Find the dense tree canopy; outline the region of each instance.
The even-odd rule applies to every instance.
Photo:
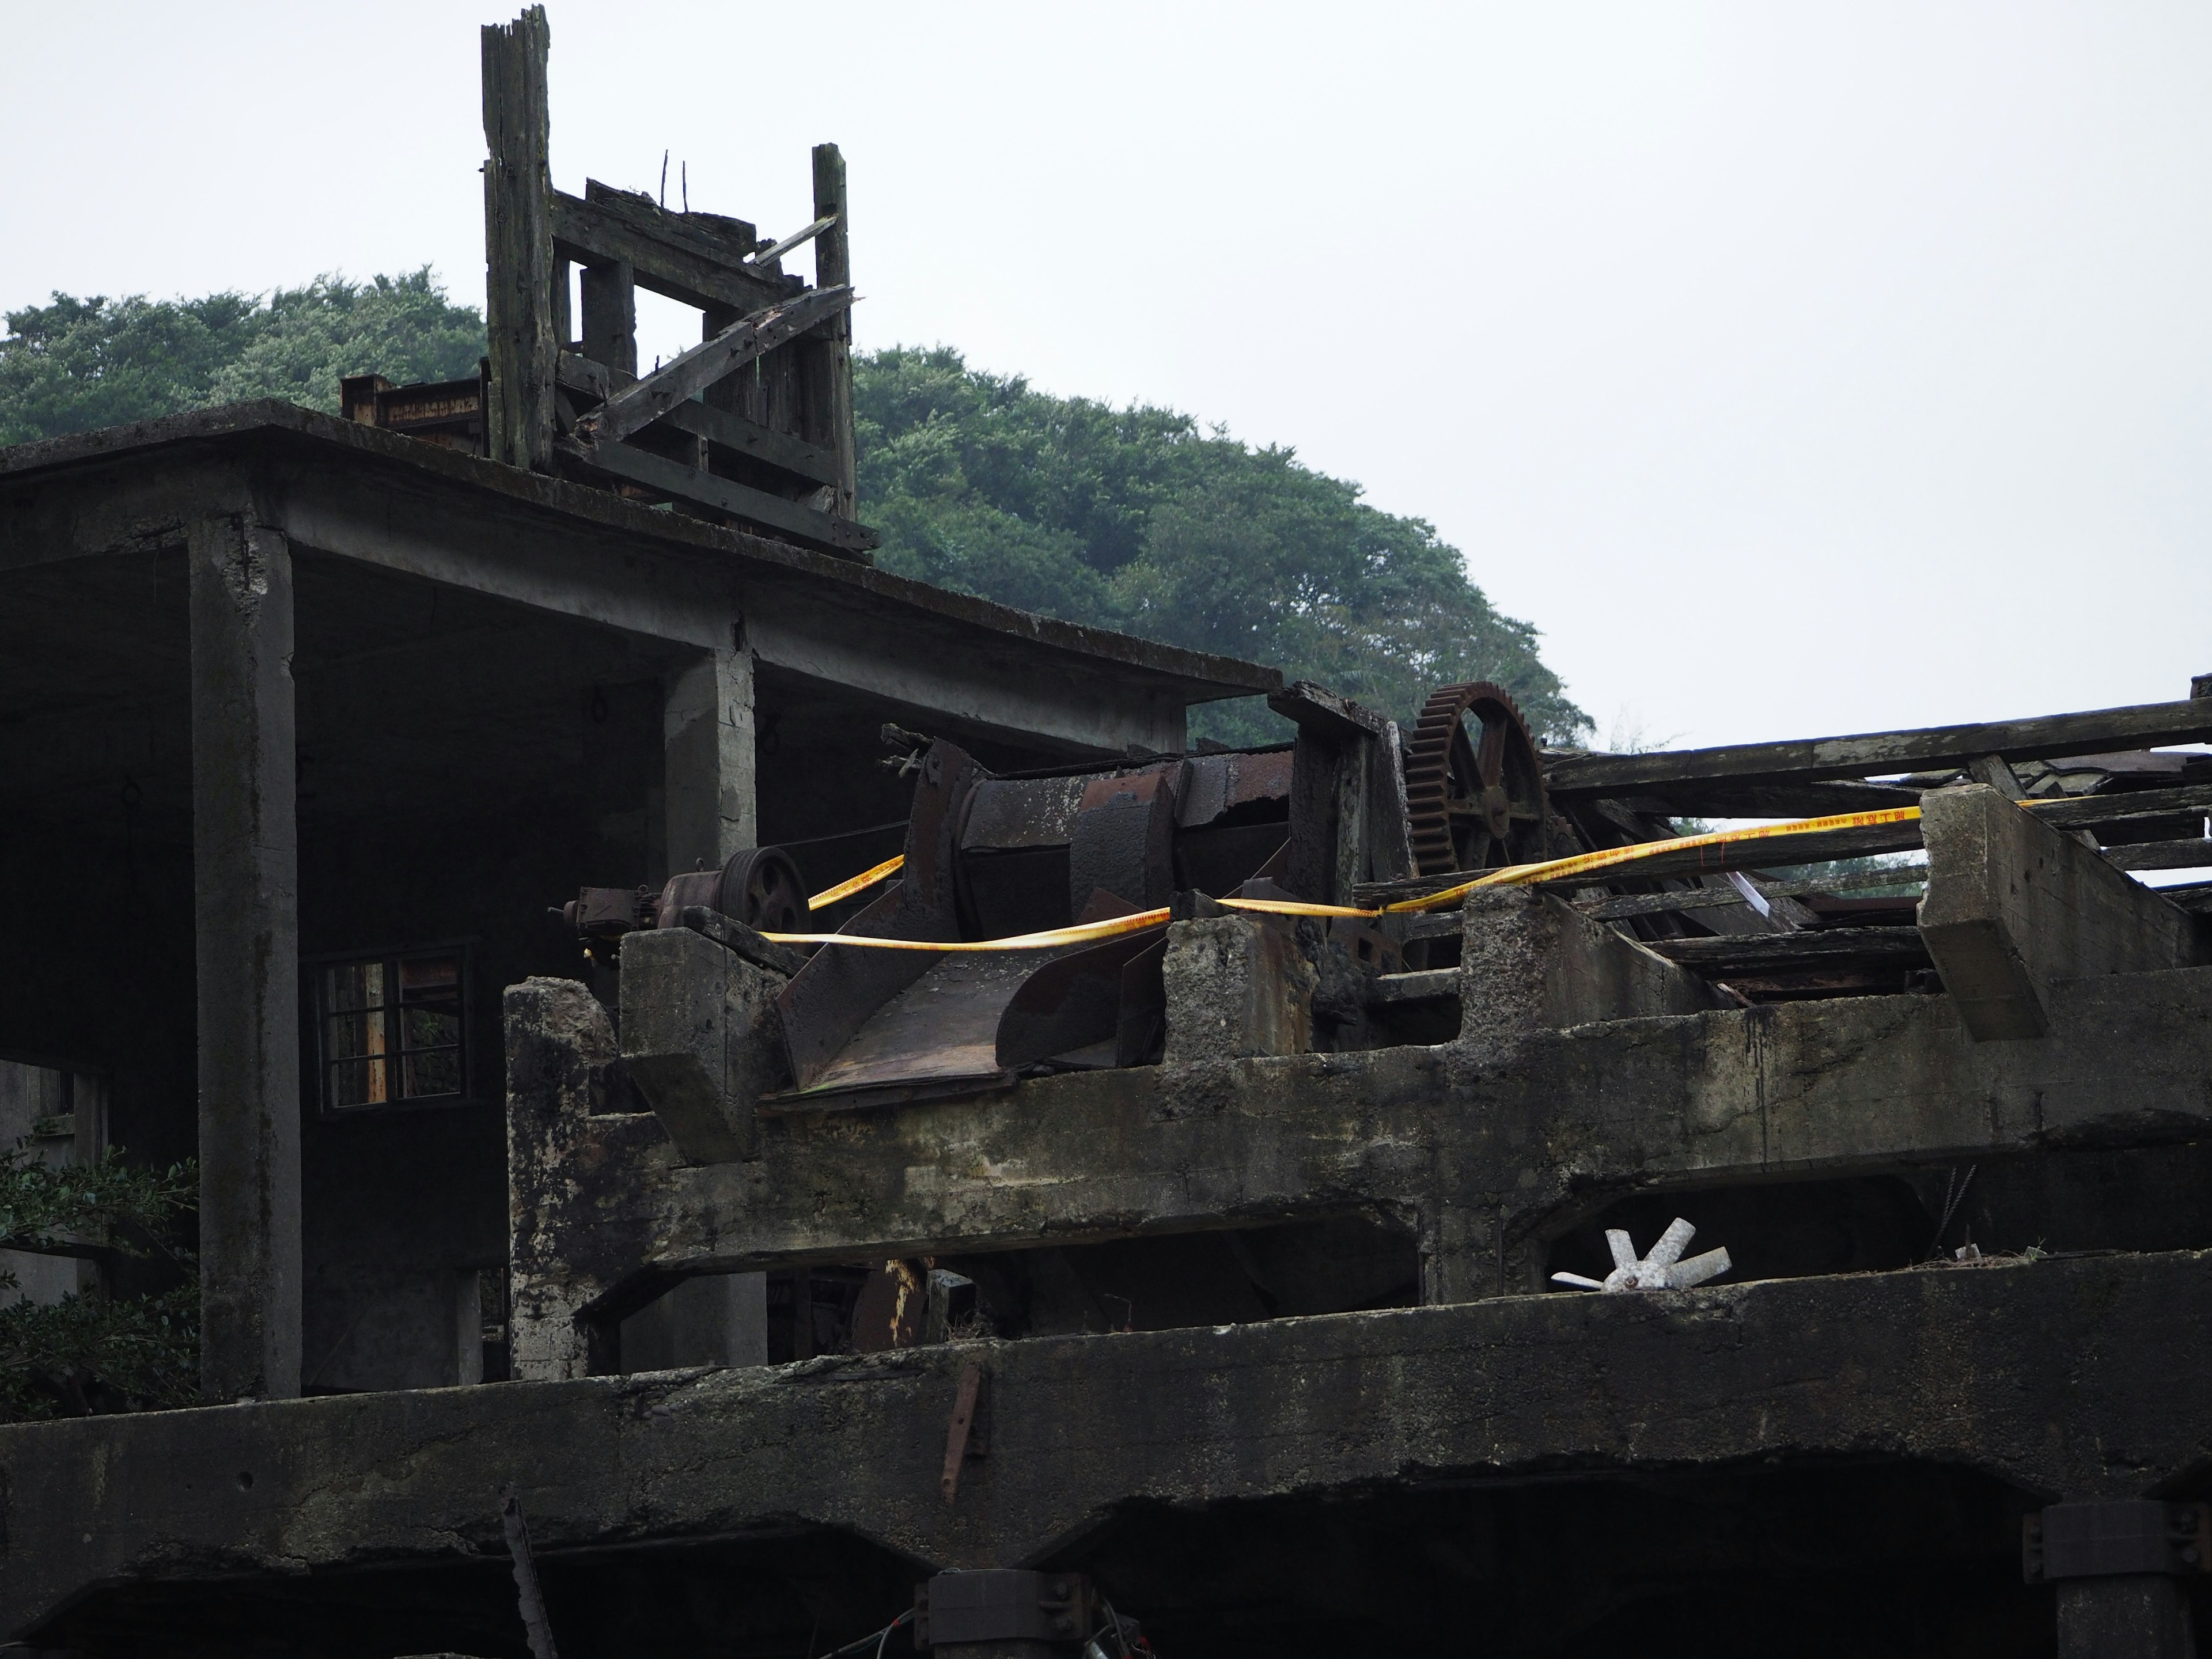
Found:
[[[1307,469],[1288,448],[1254,449],[1174,410],[1049,397],[1017,379],[970,370],[954,350],[888,349],[858,361],[855,384],[862,515],[885,536],[879,560],[887,568],[1047,614],[1112,626],[1166,642],[1271,663],[1406,720],[1433,685],[1468,678],[1492,678],[1512,691],[1539,732],[1565,738],[1588,725],[1537,654],[1534,629],[1498,614],[1467,575],[1461,556],[1422,520],[1386,514],[1362,502],[1358,485]],[[1234,739],[1279,730],[1263,711],[1240,706],[1206,712],[1199,729]]]
[[[1048,396],[1020,380],[970,369],[955,350],[894,348],[855,360],[861,516],[883,532],[884,567],[1025,609],[1279,666],[1290,677],[1312,678],[1405,720],[1436,684],[1492,678],[1513,692],[1540,734],[1571,738],[1588,725],[1537,653],[1534,629],[1498,614],[1429,523],[1384,514],[1362,501],[1359,485],[1311,471],[1289,448],[1254,448],[1172,410]],[[468,374],[483,349],[482,316],[449,301],[428,269],[357,284],[333,276],[259,300],[228,292],[190,301],[54,297],[49,305],[9,313],[0,345],[0,446],[266,395],[335,410],[342,374],[374,371],[398,382]],[[1284,726],[1256,705],[1239,702],[1201,711],[1197,732],[1236,741],[1279,735]]]
[[[51,304],[6,313],[9,333],[0,340],[0,446],[256,398],[276,397],[335,411],[343,374],[373,370],[397,381],[455,378],[473,373],[483,349],[483,322],[475,309],[451,305],[427,269],[358,284],[326,276],[301,289],[276,290],[264,302],[232,292],[175,301],[53,295]]]

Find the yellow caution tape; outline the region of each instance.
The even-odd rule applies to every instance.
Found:
[[[1218,901],[1224,908],[1298,916],[1375,918],[1386,914],[1423,911],[1452,905],[1476,889],[1552,882],[1628,866],[1664,854],[1850,829],[1916,822],[1922,809],[1913,806],[1816,817],[1632,845],[1540,862],[1502,867],[1438,892],[1372,908],[1277,900],[1226,898]],[[1171,912],[1164,907],[1097,922],[984,941],[905,940],[843,934],[765,933],[774,942],[795,945],[841,945],[946,953],[969,951],[1024,951],[1095,941],[1164,925]],[[902,856],[888,861],[811,899],[810,908],[819,908],[881,880],[902,866]]]
[[[1167,906],[1122,916],[1032,933],[980,941],[903,939],[836,933],[826,934],[765,933],[763,938],[784,945],[849,945],[940,953],[970,951],[1019,951],[1093,942],[1164,926],[1171,915]]]
[[[820,909],[878,884],[903,868],[903,854],[895,856],[858,875],[811,896],[808,901],[809,911]]]
[[[1380,909],[1332,905],[1295,901],[1263,900],[1231,897],[1215,901],[1224,907],[1233,909],[1298,916],[1375,918],[1383,914]]]
[[[1504,867],[1435,894],[1395,902],[1382,908],[1390,912],[1440,908],[1480,888],[1551,882],[1632,864],[1662,854],[1726,847],[1734,843],[1918,821],[1922,809],[1913,806],[1830,816],[1630,845],[1547,861]]]

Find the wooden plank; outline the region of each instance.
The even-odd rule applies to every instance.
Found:
[[[749,263],[762,270],[778,264],[783,256],[817,237],[837,222],[837,216],[834,213],[817,219],[803,228],[758,252]]]
[[[485,26],[481,32],[483,127],[489,151],[483,171],[487,270],[486,314],[490,383],[485,420],[488,453],[497,461],[540,471],[550,468],[555,422],[555,373],[558,347],[552,303],[554,264],[546,72],[550,33],[542,6],[532,6],[510,26]]]
[[[602,202],[592,202],[554,191],[550,208],[552,246],[561,256],[588,265],[620,262],[630,264],[637,285],[685,304],[703,307],[720,304],[747,313],[791,297],[799,289],[794,281],[754,271],[728,258],[726,248],[688,230],[672,216],[649,228]]]
[[[2100,849],[2103,856],[2117,868],[2125,871],[2138,871],[2203,867],[2212,867],[2212,839],[2191,839],[2112,847]]]
[[[580,276],[582,358],[603,365],[625,378],[635,379],[637,365],[635,328],[635,270],[625,261],[584,265]],[[563,352],[562,361],[564,367],[573,355]]]
[[[837,516],[848,519],[856,515],[857,454],[854,438],[851,365],[851,314],[849,310],[816,332],[818,343],[811,351],[819,422],[811,435],[836,457],[837,472],[830,508]],[[849,239],[849,207],[845,164],[835,143],[814,146],[811,154],[814,210],[818,219],[830,220],[817,239],[815,253],[817,286],[822,288],[852,285]]]
[[[856,298],[849,286],[807,292],[749,315],[607,398],[606,403],[580,422],[586,441],[617,442],[658,420],[727,374],[848,307]]]
[[[1708,975],[1741,972],[1774,973],[1795,968],[1823,968],[1850,961],[1926,965],[1929,957],[1918,928],[1900,927],[1808,930],[1785,933],[1730,935],[1646,941],[1646,948],[1679,964]]]
[[[1854,780],[1800,780],[1772,784],[1746,784],[1701,781],[1634,793],[1620,801],[1629,810],[1655,817],[1694,817],[1726,818],[1751,817],[1790,818],[1832,815],[1917,804],[1921,791],[1905,785],[1867,783]]]
[[[624,443],[574,443],[564,445],[564,452],[580,464],[680,499],[714,509],[848,556],[861,557],[879,541],[875,532],[868,528],[733,481],[723,479]]]
[[[1966,765],[1987,754],[2020,760],[2124,751],[2212,739],[2212,699],[2197,699],[2015,720],[1639,755],[1592,755],[1559,758],[1547,769],[1547,784],[1553,794],[1566,797],[1634,794],[1720,781],[1747,785],[1858,776]]]
[[[2039,821],[2062,830],[2090,829],[2139,819],[2166,817],[2185,812],[2212,814],[2212,783],[2161,789],[2030,801],[2027,805]]]
[[[1659,893],[1627,895],[1575,901],[1576,908],[1596,920],[1613,921],[1640,915],[1727,908],[1747,903],[1742,895],[1732,887],[1717,886]],[[1917,884],[1925,881],[1926,867],[1923,863],[1893,866],[1891,870],[1818,879],[1760,883],[1760,891],[1769,897],[1801,897],[1810,895],[1828,896]]]
[[[837,459],[813,445],[701,402],[678,404],[659,423],[708,441],[715,445],[797,475],[817,484],[834,484],[837,477]]]
[[[678,404],[659,423],[703,439],[740,455],[779,468],[817,483],[835,483],[837,474],[837,459],[818,447],[766,428],[743,416],[696,402]],[[601,401],[635,377],[610,374],[605,366],[574,353],[562,353],[558,367],[560,385]]]

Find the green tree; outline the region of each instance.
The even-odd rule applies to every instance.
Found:
[[[1121,629],[1164,642],[1270,663],[1293,678],[1311,678],[1407,721],[1434,684],[1480,678],[1496,681],[1514,695],[1540,735],[1571,740],[1590,724],[1538,656],[1534,629],[1498,615],[1430,524],[1383,514],[1361,501],[1359,486],[1312,471],[1287,448],[1254,449],[1172,410],[1048,397],[1020,380],[970,370],[954,350],[890,349],[855,360],[855,404],[863,516],[883,532],[885,568],[1045,614]],[[1199,710],[1194,730],[1233,741],[1266,741],[1287,729],[1256,702]]]
[[[194,1204],[196,1175],[190,1163],[158,1171],[130,1167],[113,1149],[91,1164],[47,1164],[21,1147],[0,1150],[0,1249],[68,1253],[88,1248],[135,1257],[165,1256],[185,1275],[185,1282],[164,1293],[112,1297],[97,1291],[70,1294],[50,1304],[19,1298],[0,1306],[0,1422],[189,1405],[197,1399],[198,1300],[192,1257],[173,1243],[175,1223]],[[15,1273],[0,1267],[0,1291],[18,1289]]]
[[[483,322],[473,308],[453,306],[427,268],[359,283],[325,276],[303,288],[274,291],[264,303],[233,292],[179,301],[53,295],[51,304],[7,313],[8,335],[0,337],[0,447],[254,398],[279,397],[334,412],[342,374],[374,371],[397,381],[457,378],[473,372],[483,349]]]

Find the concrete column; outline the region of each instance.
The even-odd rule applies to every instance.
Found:
[[[203,1392],[212,1401],[298,1395],[301,1358],[301,1109],[292,570],[284,537],[245,514],[209,515],[188,531],[193,787]]]
[[[759,1142],[758,1100],[781,1083],[786,1066],[775,999],[788,980],[741,959],[732,951],[685,927],[635,933],[623,942],[620,978],[621,1046],[631,1079],[668,1132],[679,1155],[689,1164],[717,1163],[757,1156]]]
[[[2164,1575],[2130,1575],[2068,1579],[2057,1586],[2057,1659],[2193,1659],[2197,1652],[2187,1592],[2182,1580]]]
[[[757,844],[757,820],[755,776],[755,725],[752,655],[734,647],[702,653],[665,680],[664,738],[665,840],[669,875],[719,866],[735,853]]]
[[[1245,915],[1229,915],[1174,923],[1169,928],[1164,969],[1166,999],[1165,1064],[1177,1066],[1231,1059],[1304,1053],[1311,1048],[1311,1000],[1316,978],[1287,927]]]
[[[1477,890],[1465,900],[1461,975],[1462,1023],[1457,1046],[1462,1053],[1486,1052],[1511,1045],[1529,1033],[1617,1019],[1693,1014],[1720,1006],[1720,999],[1698,975],[1671,963],[1621,932],[1582,915],[1554,896],[1520,886]]]

